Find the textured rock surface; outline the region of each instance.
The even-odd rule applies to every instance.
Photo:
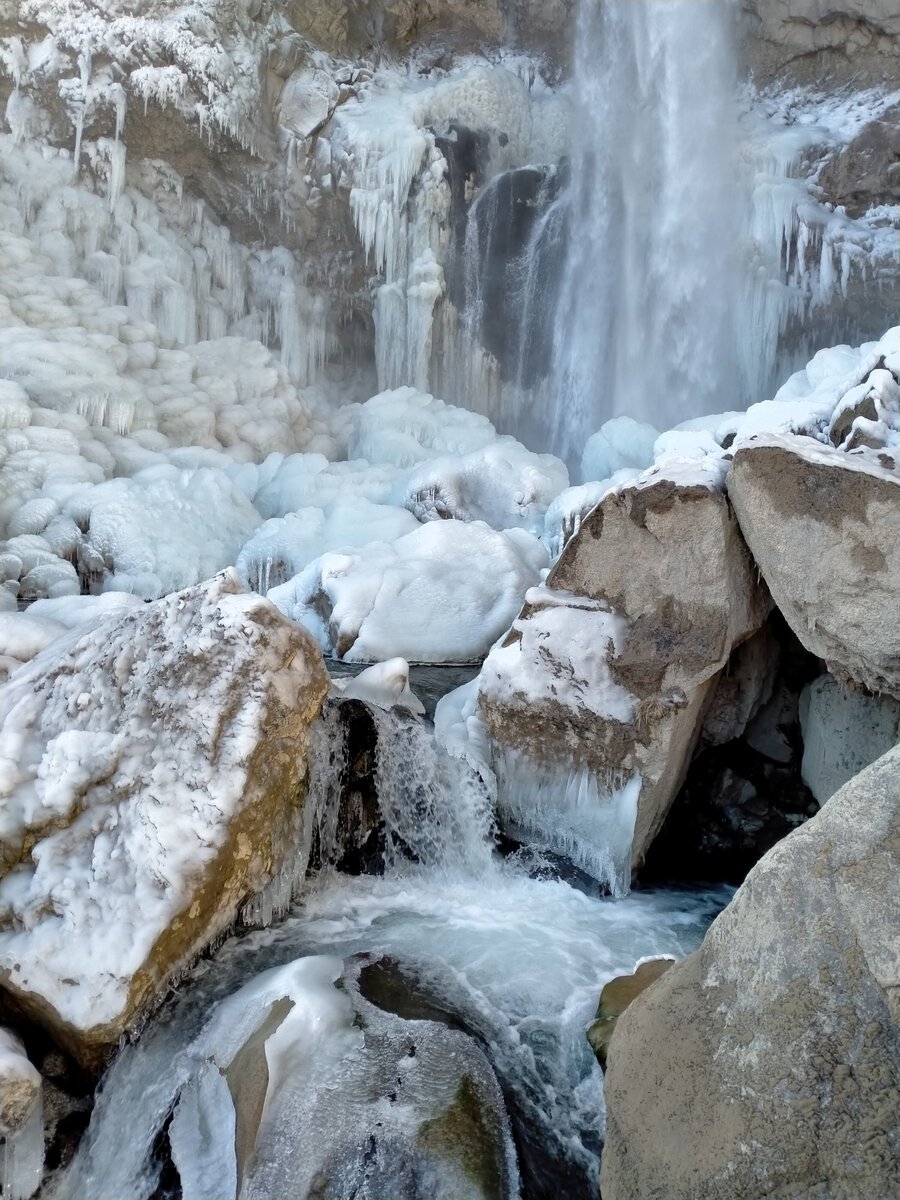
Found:
[[[41,1023],[85,1065],[95,1065],[141,1015],[162,985],[233,922],[242,903],[268,883],[295,842],[305,791],[307,730],[329,685],[321,657],[310,636],[259,597],[244,593],[230,570],[209,583],[137,608],[81,634],[77,629],[19,670],[2,697],[3,784],[0,982],[25,1014]]]
[[[740,39],[746,62],[759,84],[764,85],[775,77],[788,81],[822,84],[852,80],[858,86],[895,79],[900,59],[900,12],[894,0],[743,0]]]
[[[633,842],[633,863],[640,862],[683,778],[715,677],[735,646],[763,625],[769,598],[757,587],[749,557],[722,489],[698,483],[680,484],[648,473],[639,484],[611,494],[587,517],[549,575],[546,588],[534,593],[502,646],[489,657],[482,672],[481,707],[495,744],[524,752],[539,763],[571,763],[612,784],[639,772],[642,781]],[[529,637],[529,625],[547,624],[543,612],[554,605],[560,615],[538,638]],[[577,621],[578,649],[573,651],[573,632]],[[518,654],[502,654],[518,645]]]
[[[803,779],[822,804],[855,775],[900,742],[900,701],[887,696],[871,696],[850,685],[844,685],[826,673],[806,687],[801,697],[800,713],[804,742],[802,767]]]
[[[869,454],[847,454],[803,437],[759,437],[739,446],[729,473],[728,490],[743,533],[777,605],[803,646],[826,662],[833,675],[854,680],[870,690],[900,696],[900,476]]]
[[[611,1044],[606,1081],[607,1135],[601,1180],[604,1200],[731,1200],[769,1195],[804,1200],[825,1196],[887,1200],[900,1192],[900,1041],[900,973],[896,937],[900,924],[900,751],[898,747],[851,781],[814,818],[765,855],[710,929],[700,949],[670,970],[621,1017]]]

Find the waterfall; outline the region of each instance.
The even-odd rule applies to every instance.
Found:
[[[675,0],[612,0],[579,6],[573,90],[571,185],[561,202],[568,206],[569,236],[555,323],[552,375],[556,399],[547,416],[547,439],[554,452],[576,462],[586,439],[607,418],[625,414],[666,429],[688,416],[731,409],[738,398],[735,352],[737,210],[732,155],[736,137],[734,57],[730,37],[731,4]]]

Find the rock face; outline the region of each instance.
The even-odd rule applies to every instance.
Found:
[[[885,467],[873,453],[846,454],[806,437],[756,437],[738,448],[728,477],[728,491],[744,535],[779,609],[806,650],[825,660],[832,675],[849,678],[871,690],[900,697],[900,479],[889,456],[884,455]]]
[[[800,700],[800,718],[803,729],[803,778],[818,800],[822,804],[855,775],[900,742],[900,701],[887,696],[871,696],[850,685],[843,685],[826,673],[805,688]]]
[[[821,83],[826,78],[832,83],[853,80],[857,87],[895,79],[900,59],[900,11],[892,0],[743,0],[741,42],[746,62],[760,85],[765,85],[775,77],[793,81]]]
[[[607,1132],[601,1181],[604,1200],[731,1200],[769,1195],[805,1200],[820,1196],[890,1198],[900,1193],[900,1041],[900,974],[896,949],[900,912],[900,746],[849,782],[814,818],[775,847],[755,867],[696,952],[672,968],[621,1017],[611,1044],[606,1082]]]
[[[568,764],[592,773],[607,791],[638,775],[641,781],[632,847],[632,863],[639,864],[683,779],[715,677],[735,647],[763,624],[769,601],[756,584],[750,559],[721,486],[715,481],[680,484],[652,469],[634,485],[608,495],[585,520],[550,573],[545,589],[534,589],[504,642],[493,650],[482,671],[481,708],[496,746],[528,755],[536,764]]]
[[[161,987],[234,921],[241,905],[273,879],[295,841],[305,793],[307,730],[329,685],[321,657],[310,636],[259,597],[245,593],[230,570],[207,583],[117,616],[86,633],[76,629],[18,671],[1,698],[3,777],[0,983],[23,1014],[40,1022],[85,1065],[96,1066],[125,1029],[134,1025]]]

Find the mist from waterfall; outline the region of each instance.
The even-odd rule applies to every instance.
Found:
[[[736,369],[738,203],[733,158],[736,139],[735,62],[731,36],[732,4],[689,0],[610,0],[578,6],[573,89],[571,185],[558,202],[567,206],[569,234],[556,315],[551,376],[554,397],[546,417],[548,448],[576,463],[587,437],[611,416],[628,415],[666,429],[689,416],[734,408],[739,396]]]

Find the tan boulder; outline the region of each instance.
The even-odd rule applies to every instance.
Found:
[[[671,968],[621,1016],[610,1045],[605,1086],[607,1117],[601,1183],[604,1200],[754,1200],[763,1195],[805,1200],[823,1196],[888,1200],[900,1194],[900,959],[897,952],[900,917],[900,750],[898,746],[845,785],[818,814],[765,855],[709,930],[699,950]]]
[[[39,1022],[84,1065],[97,1066],[126,1029],[133,1028],[166,983],[233,923],[242,905],[274,879],[297,844],[306,785],[307,732],[329,685],[320,652],[310,636],[261,597],[244,592],[233,570],[207,582],[59,640],[17,672],[0,696],[2,735],[0,834],[3,846],[0,885],[0,983],[18,1009]]]
[[[596,1016],[587,1031],[587,1038],[602,1067],[606,1066],[609,1045],[618,1020],[627,1007],[668,969],[672,966],[674,959],[660,958],[642,962],[631,974],[613,978],[602,990]]]
[[[684,777],[715,680],[734,648],[763,625],[770,603],[757,584],[753,567],[721,484],[714,475],[694,472],[689,482],[675,482],[653,467],[634,484],[608,494],[583,522],[540,589],[533,589],[506,639],[493,649],[481,670],[480,707],[499,754],[526,755],[538,772],[546,767],[588,772],[601,795],[616,792],[629,780],[640,779],[631,856],[633,866],[640,863]]]
[[[42,1083],[40,1074],[28,1059],[23,1043],[12,1031],[0,1026],[0,1136],[9,1140],[24,1129],[41,1098]]]
[[[834,676],[855,681],[872,691],[900,697],[900,475],[882,464],[872,452],[845,453],[807,437],[758,436],[738,447],[728,476],[728,491],[745,538],[781,612],[806,650],[823,659]]]

